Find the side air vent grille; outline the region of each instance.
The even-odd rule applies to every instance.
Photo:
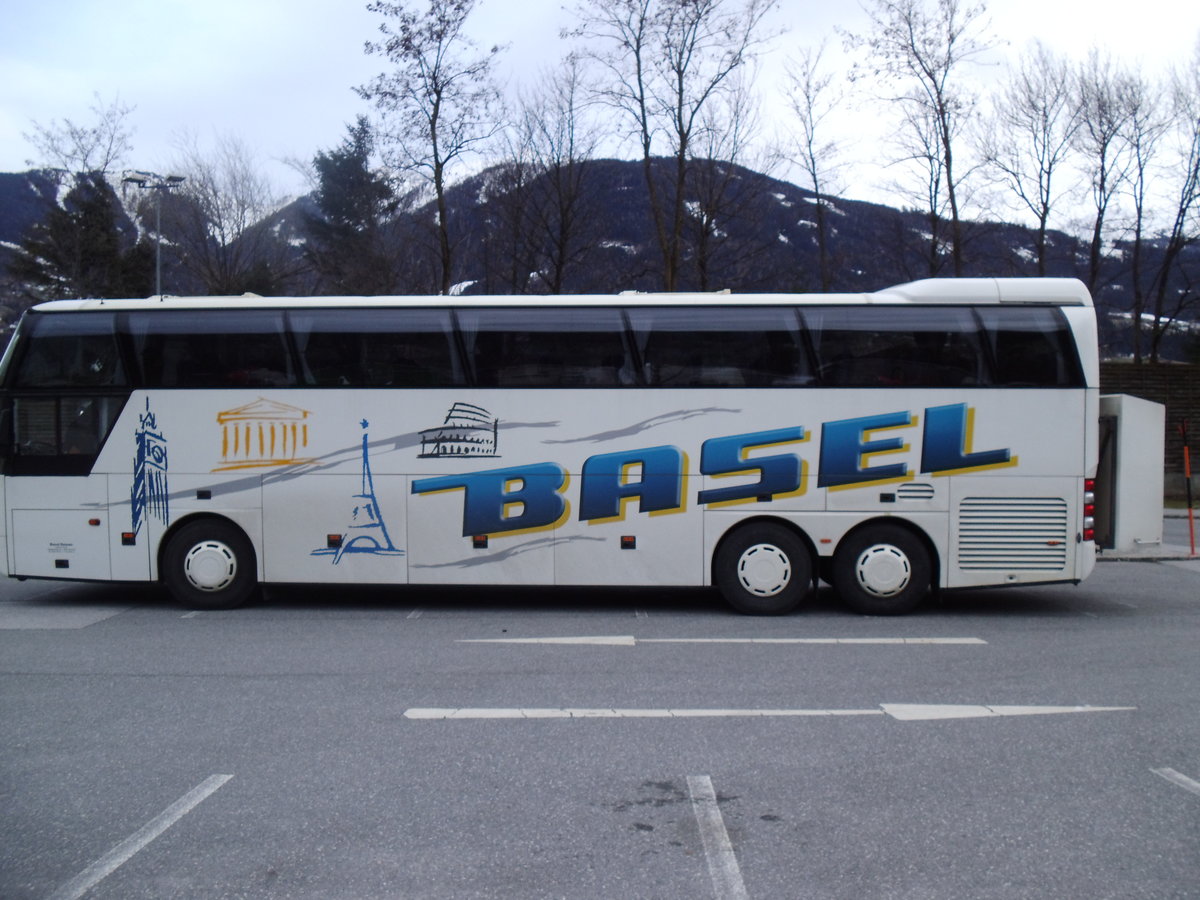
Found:
[[[935,495],[935,489],[933,485],[928,483],[917,483],[905,483],[898,486],[896,492],[899,500],[906,500],[925,501],[933,499]]]
[[[1006,498],[976,497],[964,499],[959,509],[958,567],[965,570],[1017,570],[1060,571],[1066,569],[1068,546],[1068,504],[1062,498]]]

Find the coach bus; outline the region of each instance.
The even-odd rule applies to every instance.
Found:
[[[162,583],[178,603],[203,609],[235,607],[270,583],[717,586],[734,610],[774,615],[794,609],[824,578],[852,610],[873,614],[906,613],[934,589],[1083,580],[1095,566],[1092,497],[1098,450],[1097,332],[1091,297],[1076,279],[931,279],[863,295],[646,294],[571,297],[201,298],[53,301],[24,315],[0,366],[0,445],[3,566],[12,577]]]

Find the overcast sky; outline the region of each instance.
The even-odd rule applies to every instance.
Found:
[[[277,160],[288,157],[306,159],[339,143],[356,115],[371,110],[352,90],[386,68],[384,59],[363,54],[363,42],[374,37],[381,18],[359,0],[5,0],[0,39],[0,171],[24,171],[35,150],[24,138],[33,120],[43,124],[68,118],[80,124],[92,121],[93,94],[135,107],[132,167],[164,171],[169,167],[181,135],[192,131],[203,146],[219,134],[235,135],[260,157],[281,191],[299,190],[299,178]],[[992,0],[988,5],[994,33],[1007,41],[1013,55],[1034,38],[1076,58],[1095,45],[1148,72],[1188,59],[1200,37],[1200,2],[1193,0]],[[540,68],[553,66],[567,49],[557,32],[572,21],[561,0],[481,0],[469,27],[477,42],[508,44],[500,74],[512,88],[535,79]],[[769,111],[781,59],[796,48],[829,37],[833,54],[841,52],[833,28],[860,28],[865,16],[852,0],[783,0],[771,24],[787,31],[774,42],[774,60],[763,67],[759,80]],[[850,188],[852,197],[871,192]]]

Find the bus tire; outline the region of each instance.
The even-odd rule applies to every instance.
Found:
[[[252,544],[241,530],[232,524],[218,519],[206,518],[184,524],[169,540],[162,555],[161,578],[173,600],[185,607],[203,610],[228,609],[243,605],[257,589],[256,560]]]
[[[909,613],[918,606],[930,588],[932,568],[929,553],[920,538],[903,527],[887,524],[874,524],[853,533],[840,544],[835,552],[832,570],[833,585],[844,603],[853,611],[867,615],[899,615]]]
[[[735,611],[749,615],[781,615],[794,610],[808,595],[812,586],[812,559],[808,548],[799,536],[782,526],[759,522],[738,528],[722,541],[714,557],[714,580],[724,598]]]

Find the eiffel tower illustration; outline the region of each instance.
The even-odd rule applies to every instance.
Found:
[[[363,430],[361,492],[354,495],[348,525],[337,546],[332,546],[311,551],[311,555],[328,555],[333,557],[333,564],[338,564],[344,555],[361,553],[390,556],[403,556],[405,551],[395,548],[381,513],[375,492],[370,468],[368,446],[368,421],[364,418],[360,423]]]

